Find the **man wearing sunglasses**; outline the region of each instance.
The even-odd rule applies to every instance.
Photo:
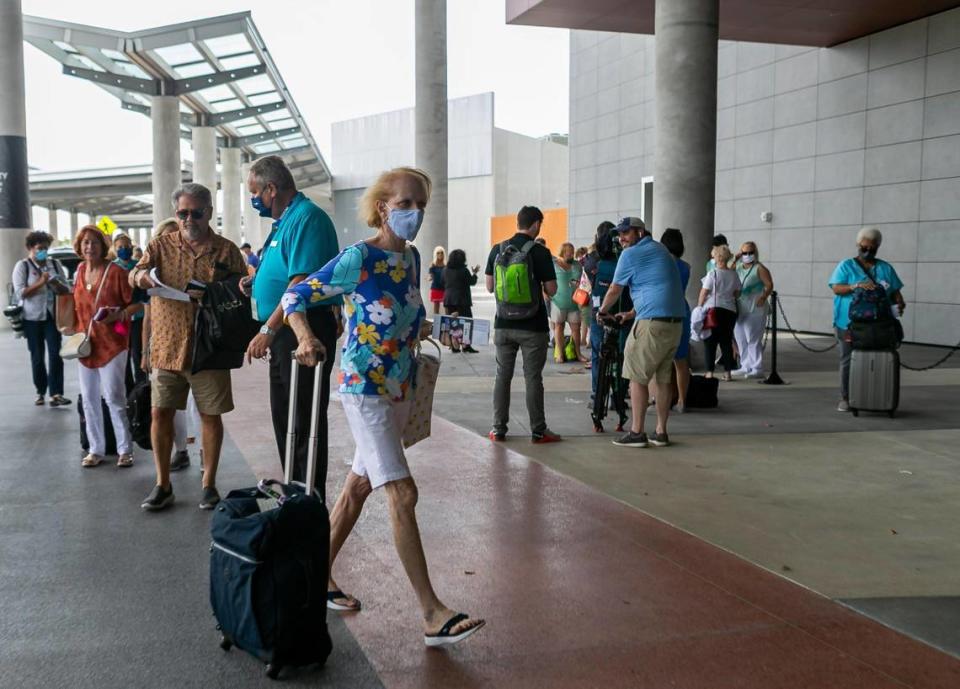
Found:
[[[211,510],[220,500],[216,485],[216,475],[223,437],[222,415],[234,409],[229,370],[207,370],[191,373],[197,286],[246,275],[246,262],[235,244],[215,232],[211,226],[212,200],[210,189],[193,183],[182,186],[172,197],[179,230],[153,239],[129,276],[131,286],[148,289],[158,286],[150,274],[155,269],[158,282],[177,290],[187,291],[192,299],[185,301],[157,296],[151,300],[151,336],[149,356],[153,372],[151,393],[152,415],[151,439],[157,474],[157,484],[141,505],[143,509],[153,511],[164,509],[173,503],[174,497],[170,480],[170,462],[174,434],[173,423],[175,411],[186,409],[188,393],[192,391],[201,419],[204,468],[200,509]]]

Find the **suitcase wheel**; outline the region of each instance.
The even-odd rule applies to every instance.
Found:
[[[226,652],[230,651],[233,645],[233,641],[224,635],[221,638],[219,645],[222,650]]]
[[[858,417],[859,415],[859,410],[857,409],[851,409],[851,411],[854,417]]]
[[[279,676],[282,669],[282,665],[273,663],[266,664],[266,669],[265,673],[268,678],[272,680],[276,680]]]
[[[895,410],[890,410],[888,413],[891,419],[895,417]]]

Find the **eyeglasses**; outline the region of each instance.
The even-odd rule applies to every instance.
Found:
[[[195,220],[203,219],[207,209],[184,209],[176,211],[175,216],[181,220],[185,220],[189,217]]]

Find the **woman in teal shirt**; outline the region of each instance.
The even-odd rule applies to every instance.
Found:
[[[850,359],[852,350],[848,331],[850,323],[849,310],[855,292],[858,288],[867,290],[884,289],[889,297],[897,305],[898,313],[901,317],[906,306],[901,290],[904,285],[893,267],[888,263],[875,257],[882,242],[882,233],[877,228],[869,227],[860,230],[857,236],[858,256],[842,260],[835,269],[828,283],[834,293],[833,324],[840,347],[840,378],[841,398],[837,411],[848,412]]]
[[[568,241],[561,245],[559,256],[554,259],[557,282],[557,290],[551,299],[551,320],[554,324],[555,340],[554,358],[556,363],[562,363],[564,359],[564,325],[570,323],[571,337],[576,358],[585,364],[588,360],[581,354],[580,327],[580,307],[573,301],[572,296],[580,279],[582,267],[575,259],[575,247]]]

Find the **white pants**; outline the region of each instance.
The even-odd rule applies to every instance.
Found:
[[[740,356],[740,370],[749,373],[762,373],[763,367],[763,356],[762,343],[768,311],[764,308],[757,308],[752,312],[741,312],[734,329],[734,334]]]
[[[187,448],[187,440],[188,434],[187,427],[188,425],[187,412],[182,410],[176,410],[174,417],[174,445],[177,452],[185,451]]]
[[[81,363],[78,367],[80,388],[83,400],[86,430],[90,445],[89,452],[94,455],[103,456],[106,450],[106,445],[102,407],[100,400],[104,399],[109,409],[119,454],[129,454],[133,451],[126,407],[125,372],[128,358],[128,351],[122,351],[101,368],[89,368]]]
[[[402,444],[402,436],[410,411],[411,401],[394,402],[385,397],[356,394],[341,394],[340,397],[347,421],[356,443],[356,449],[351,471],[359,476],[368,478],[372,488],[376,489],[390,482],[409,477],[410,473]]]

